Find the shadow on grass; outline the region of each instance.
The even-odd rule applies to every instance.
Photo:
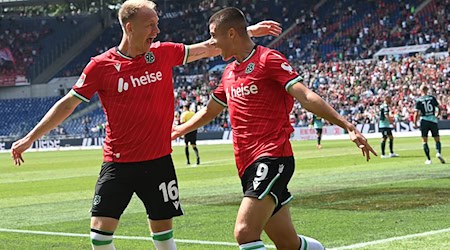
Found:
[[[410,188],[384,188],[358,189],[349,189],[323,193],[315,195],[298,196],[291,201],[291,205],[307,208],[324,209],[348,210],[355,211],[377,211],[404,210],[422,208],[450,203],[450,188],[424,188],[420,187]],[[212,196],[190,197],[182,200],[183,204],[223,205],[228,206],[239,206],[242,199],[242,194],[232,194]]]
[[[335,192],[329,192],[318,195],[307,196],[294,200],[293,204],[304,207],[344,210],[375,211],[402,210],[422,208],[450,203],[450,189],[434,188],[384,188],[374,189],[358,189],[342,190]]]

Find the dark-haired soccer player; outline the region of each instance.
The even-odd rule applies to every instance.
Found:
[[[445,164],[445,160],[441,154],[441,145],[438,126],[438,121],[435,113],[439,110],[439,104],[435,97],[431,95],[428,95],[428,87],[424,83],[420,88],[421,92],[421,96],[417,98],[416,102],[414,118],[414,123],[417,128],[417,123],[420,119],[420,127],[423,144],[423,148],[427,159],[424,164],[431,164],[430,151],[428,145],[428,132],[431,131],[431,134],[435,141],[437,151],[436,156],[442,164]]]
[[[371,152],[376,154],[367,141],[355,127],[341,116],[317,95],[302,84],[302,79],[282,54],[274,50],[254,44],[245,31],[247,24],[243,13],[237,8],[226,8],[212,15],[209,22],[212,45],[220,49],[224,60],[235,59],[233,63],[228,64],[223,73],[221,83],[213,93],[208,105],[186,123],[173,128],[172,139],[206,124],[228,106],[232,128],[235,158],[244,194],[237,216],[234,233],[237,242],[242,250],[259,249],[266,249],[260,238],[263,229],[275,244],[277,249],[293,249],[324,250],[322,244],[315,240],[304,236],[298,236],[292,222],[287,204],[293,198],[286,187],[294,171],[294,161],[292,148],[289,139],[293,129],[289,121],[289,114],[296,98],[302,106],[312,112],[347,130],[351,138],[369,161]]]
[[[390,111],[390,107],[392,103],[392,99],[391,96],[386,96],[383,103],[380,107],[379,130],[382,133],[381,150],[382,153],[381,158],[383,158],[398,157],[399,155],[395,153],[393,149],[394,139],[392,132],[393,128],[393,122],[392,117]],[[386,142],[387,138],[389,138],[389,146],[390,154],[386,156],[385,152]]]
[[[105,144],[103,150],[103,162],[95,189],[91,212],[91,240],[93,249],[111,250],[115,248],[113,242],[113,234],[119,224],[119,219],[135,192],[142,201],[146,209],[155,246],[159,250],[176,250],[172,229],[172,218],[183,214],[178,195],[178,184],[171,156],[171,132],[174,116],[174,100],[172,76],[172,67],[204,58],[218,55],[219,51],[210,45],[208,41],[188,46],[180,43],[153,42],[160,31],[158,25],[159,19],[153,2],[145,0],[128,0],[122,4],[118,14],[123,33],[122,39],[119,45],[98,56],[92,58],[71,91],[54,105],[32,131],[23,138],[14,143],[11,151],[15,164],[19,165],[23,162],[22,153],[31,146],[33,142],[55,127],[71,114],[81,101],[88,102],[96,92],[99,96],[107,119]],[[262,22],[249,29],[255,35],[280,34],[280,29],[276,22]]]

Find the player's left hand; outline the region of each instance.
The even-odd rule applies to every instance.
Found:
[[[269,20],[267,21],[262,21],[256,24],[249,26],[248,26],[247,30],[250,31],[253,37],[258,37],[270,35],[277,37],[282,33],[282,31],[281,24],[275,21]]]
[[[370,153],[371,153],[376,156],[378,156],[377,155],[376,151],[372,148],[365,137],[353,126],[348,129],[347,130],[349,134],[351,140],[356,144],[359,149],[361,149],[363,156],[365,156],[367,161],[371,160],[370,159]]]

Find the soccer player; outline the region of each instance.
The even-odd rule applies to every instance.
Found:
[[[289,137],[293,129],[289,121],[289,114],[296,98],[304,108],[347,130],[351,139],[361,150],[366,159],[370,160],[370,153],[376,154],[363,135],[318,96],[302,84],[302,78],[290,65],[284,56],[275,50],[255,45],[246,32],[246,22],[244,14],[237,8],[226,8],[216,13],[210,18],[209,25],[211,37],[211,44],[220,49],[224,60],[235,59],[233,63],[228,64],[223,73],[221,82],[212,95],[206,107],[199,111],[188,122],[173,128],[172,138],[176,138],[206,124],[228,106],[232,128],[235,159],[244,194],[237,216],[234,234],[241,250],[258,249],[266,249],[260,238],[263,229],[275,244],[277,249],[295,249],[324,250],[322,244],[311,238],[297,235],[291,219],[288,204],[292,197],[287,188],[288,183],[293,174],[295,164]]]
[[[320,117],[314,114],[313,115],[311,122],[316,131],[317,139],[317,148],[320,149],[322,148],[321,144],[321,140],[323,127],[323,119]]]
[[[438,126],[438,121],[435,112],[439,110],[439,104],[435,97],[427,94],[429,89],[427,85],[424,84],[420,86],[421,96],[417,98],[415,107],[414,120],[414,124],[417,128],[417,123],[420,119],[420,127],[423,144],[423,148],[427,159],[424,164],[431,164],[430,151],[428,145],[428,132],[431,131],[432,136],[435,140],[436,150],[437,151],[436,156],[442,164],[445,164],[445,160],[441,154],[441,145]]]
[[[383,158],[398,157],[399,155],[395,153],[394,153],[393,149],[394,139],[392,132],[393,128],[393,119],[389,109],[392,103],[392,99],[391,96],[385,96],[384,102],[383,103],[380,107],[379,129],[382,134],[381,149],[381,154],[382,152],[381,158]],[[387,138],[389,138],[389,146],[390,154],[386,156],[385,152],[386,142]]]
[[[171,133],[174,116],[174,98],[172,76],[172,67],[204,58],[219,55],[220,52],[207,41],[189,46],[179,43],[153,42],[160,31],[158,27],[158,18],[154,3],[146,0],[130,0],[123,3],[118,14],[123,33],[122,39],[119,45],[98,56],[92,58],[71,91],[57,102],[27,135],[13,144],[11,153],[15,164],[20,166],[23,162],[22,153],[31,146],[33,142],[54,128],[72,113],[81,101],[88,102],[94,94],[98,93],[107,119],[105,144],[103,150],[103,162],[93,198],[91,213],[91,240],[93,249],[114,250],[113,235],[118,225],[120,217],[135,192],[145,205],[154,244],[158,250],[176,250],[172,229],[172,218],[183,214],[179,199],[177,179],[171,156]],[[248,32],[258,36],[271,34],[277,35],[282,31],[276,22],[267,21],[248,28]]]
[[[190,165],[189,150],[189,143],[190,143],[196,155],[197,165],[201,164],[200,163],[200,158],[198,149],[196,145],[197,135],[197,130],[193,130],[185,135],[184,137],[185,143],[185,153],[187,161],[187,165]],[[183,112],[181,115],[180,120],[181,124],[186,122],[194,116],[195,112],[194,112],[189,109],[190,106],[191,105],[187,104],[183,106]]]

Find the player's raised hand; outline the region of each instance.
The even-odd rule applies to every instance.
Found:
[[[359,149],[361,149],[363,156],[365,156],[367,161],[371,160],[370,159],[370,153],[374,154],[376,157],[377,155],[376,151],[372,148],[365,137],[353,126],[347,130],[349,134],[351,140],[356,144]]]
[[[279,23],[275,21],[269,20],[267,21],[262,21],[256,24],[247,27],[247,30],[250,31],[253,37],[258,37],[270,35],[277,37],[282,33],[282,29],[280,23]]]
[[[11,153],[11,155],[16,166],[20,166],[24,161],[22,155],[22,153],[28,149],[32,144],[32,142],[25,138],[23,138],[17,141],[12,144]]]

